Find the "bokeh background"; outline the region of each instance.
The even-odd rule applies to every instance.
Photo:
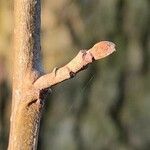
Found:
[[[102,60],[94,63],[86,70],[79,74],[73,79],[65,82],[54,88],[51,96],[49,96],[46,103],[44,115],[42,119],[38,150],[43,150],[132,150],[150,150],[150,0],[42,0],[42,27],[41,31],[43,59],[44,66],[46,71],[51,71],[54,67],[58,67],[63,65],[70,61],[78,52],[81,49],[89,48],[95,43],[102,40],[110,40],[117,44],[117,52]],[[12,48],[13,30],[13,1],[0,0],[0,150],[7,149],[9,126],[9,121],[11,106],[11,99],[13,52]]]

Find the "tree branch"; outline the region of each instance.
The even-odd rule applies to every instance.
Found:
[[[101,59],[109,55],[115,51],[115,44],[111,42],[107,41],[102,41],[94,45],[91,49],[87,50],[80,50],[76,57],[69,62],[69,63],[64,66],[60,68],[54,68],[54,70],[50,73],[44,75],[39,78],[34,82],[34,86],[39,89],[44,89],[50,87],[59,83],[65,80],[69,79],[73,77],[80,71],[86,69],[87,65],[91,63],[95,60]]]

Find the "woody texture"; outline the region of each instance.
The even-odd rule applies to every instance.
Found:
[[[49,91],[49,88],[66,80],[72,78],[77,75],[77,73],[87,68],[87,66],[95,61],[103,58],[109,55],[115,51],[115,44],[111,42],[107,41],[102,41],[96,44],[91,48],[87,50],[80,50],[79,52],[69,63],[62,67],[58,68],[54,68],[52,72],[46,74],[43,70],[41,62],[41,55],[40,36],[41,20],[40,16],[41,8],[41,4],[40,0],[14,0],[14,60],[13,83],[12,110],[11,117],[10,119],[11,123],[9,142],[8,150],[36,150],[37,148],[38,135],[40,127],[40,122],[45,98]]]

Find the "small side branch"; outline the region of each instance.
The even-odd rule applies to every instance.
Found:
[[[60,68],[54,68],[54,70],[50,73],[44,75],[39,78],[35,81],[34,86],[39,89],[44,89],[50,87],[59,83],[63,81],[74,77],[78,72],[87,68],[88,64],[90,64],[95,60],[101,59],[109,55],[115,51],[115,44],[111,42],[107,41],[103,41],[94,45],[91,49],[87,50],[80,50],[76,57],[69,62],[69,63],[64,66]]]

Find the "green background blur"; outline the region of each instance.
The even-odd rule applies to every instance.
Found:
[[[42,119],[38,150],[43,150],[150,150],[150,0],[42,0],[42,26],[41,33],[43,62],[46,71],[51,71],[54,67],[58,67],[63,65],[70,61],[82,48],[90,48],[95,43],[102,40],[108,40],[113,41],[116,45],[117,52],[102,60],[94,63],[86,70],[79,74],[73,79],[65,82],[54,88],[51,96],[49,96],[46,103],[44,115]],[[13,52],[12,48],[13,30],[13,1],[0,0],[0,150],[6,149],[8,141],[9,123],[9,119],[11,107],[11,99]]]

